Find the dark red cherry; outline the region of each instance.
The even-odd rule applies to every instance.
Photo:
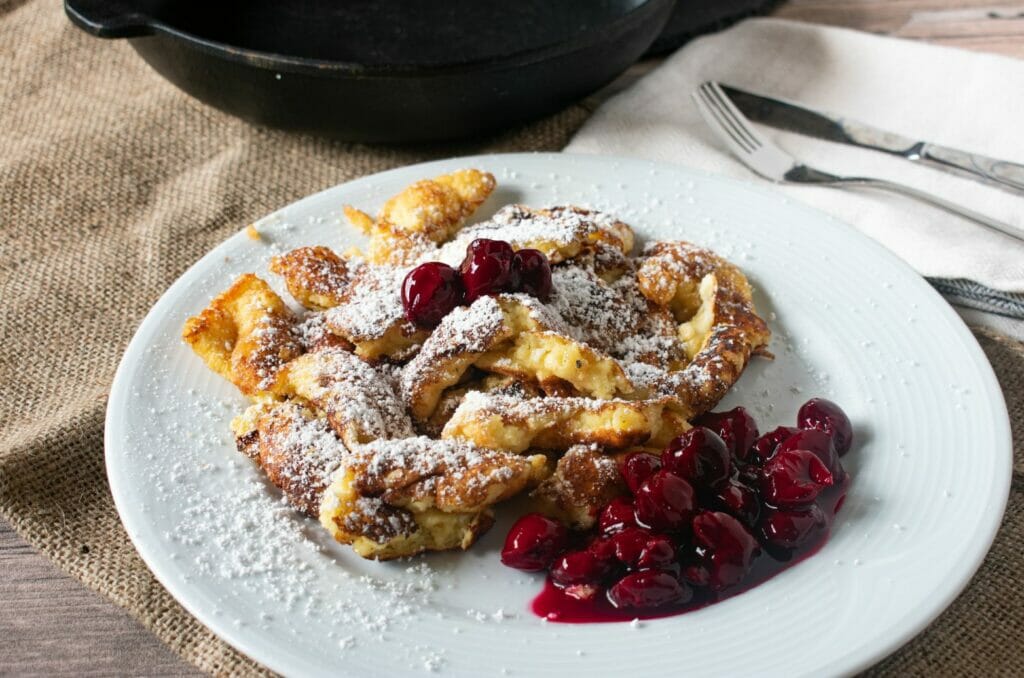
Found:
[[[696,420],[696,424],[707,428],[717,433],[726,444],[733,457],[742,461],[746,461],[750,449],[759,435],[757,425],[752,416],[742,406],[723,412],[709,412],[702,415]]]
[[[822,460],[812,451],[801,449],[780,450],[764,467],[760,491],[765,501],[776,506],[796,507],[813,502],[824,489],[833,485],[833,476]]]
[[[459,269],[465,291],[466,302],[471,303],[479,297],[511,290],[513,249],[507,242],[485,239],[475,239],[467,248],[466,255]]]
[[[783,442],[776,450],[776,456],[790,450],[802,449],[812,452],[822,461],[833,477],[834,481],[839,482],[846,476],[835,449],[832,437],[823,431],[816,429],[808,429],[798,431]]]
[[[726,513],[705,511],[697,515],[693,520],[693,537],[699,555],[698,562],[693,566],[704,571],[694,578],[716,591],[720,591],[741,581],[750,569],[753,558],[761,551],[758,542],[740,522]],[[688,567],[688,578],[693,575]]]
[[[688,602],[692,596],[692,591],[671,573],[654,570],[646,570],[626,575],[608,590],[608,599],[616,608],[651,608]]]
[[[667,469],[687,480],[699,489],[720,487],[728,479],[730,470],[730,455],[725,443],[717,434],[709,429],[698,426],[687,431],[671,441],[663,453],[661,459],[663,468]]]
[[[729,480],[717,493],[715,498],[722,509],[748,526],[756,525],[760,511],[760,502],[756,493],[746,482],[738,478]]]
[[[776,452],[779,446],[787,439],[801,430],[797,428],[784,426],[780,426],[759,437],[751,447],[748,453],[748,461],[754,464],[762,464],[769,460]]]
[[[508,533],[501,554],[501,562],[507,566],[528,571],[538,571],[547,569],[557,555],[568,546],[568,530],[563,524],[537,513],[524,515],[515,523]]]
[[[599,585],[613,572],[613,568],[609,562],[601,558],[590,549],[567,552],[556,558],[550,570],[550,576],[555,583],[567,586],[580,584]]]
[[[633,527],[622,530],[609,538],[614,545],[616,558],[622,563],[628,566],[636,565],[641,553],[652,536],[649,531],[638,527]]]
[[[827,527],[827,522],[824,514],[817,504],[813,503],[798,509],[764,507],[759,527],[760,536],[766,544],[784,550],[792,550],[808,543]]]
[[[661,469],[653,474],[639,486],[635,499],[637,520],[642,525],[658,531],[672,531],[684,529],[688,526],[696,510],[695,493],[691,484],[681,477],[665,469]]]
[[[420,265],[410,271],[406,276],[402,284],[401,295],[406,318],[416,326],[424,328],[434,328],[445,315],[464,302],[463,287],[459,273],[448,265],[438,262],[429,262]]]
[[[665,568],[677,565],[676,545],[665,535],[654,535],[648,539],[638,557],[635,566],[639,569],[648,569]]]
[[[632,493],[636,494],[641,483],[661,467],[661,461],[657,456],[641,451],[629,453],[624,459],[621,470],[624,480]]]
[[[516,289],[544,301],[549,299],[552,288],[551,268],[547,257],[537,249],[523,249],[515,252],[512,261],[512,276]]]
[[[601,509],[598,518],[598,526],[602,533],[609,533],[636,526],[634,501],[628,497],[617,497]]]
[[[586,547],[598,560],[608,565],[609,568],[617,567],[619,563],[616,554],[616,544],[611,535],[601,535],[590,540]]]
[[[853,434],[852,425],[848,416],[835,402],[822,398],[811,398],[799,409],[797,417],[797,426],[802,429],[820,429],[832,436],[837,453],[842,456],[851,448],[853,441]]]

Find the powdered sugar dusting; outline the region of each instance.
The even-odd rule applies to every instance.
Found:
[[[260,426],[258,462],[272,480],[283,492],[291,504],[311,515],[316,515],[322,493],[331,475],[338,467],[347,454],[347,450],[325,420],[308,416],[300,406],[287,402],[276,406],[262,417],[264,425]]]
[[[450,241],[437,249],[426,252],[420,257],[420,261],[440,261],[456,267],[464,258],[467,246],[475,239],[483,238],[508,242],[516,248],[527,247],[529,242],[542,240],[565,245],[586,239],[601,228],[610,228],[615,220],[608,215],[595,212],[581,212],[564,208],[551,208],[551,214],[537,214],[519,205],[509,205],[498,211],[490,220],[466,227]]]
[[[457,440],[440,440],[422,436],[412,438],[374,441],[360,448],[355,455],[369,457],[364,470],[373,476],[385,476],[396,468],[422,476],[441,473],[451,468],[457,478],[466,471],[493,463],[495,459],[505,455],[496,451],[479,448],[469,443]]]
[[[331,332],[326,323],[326,315],[322,312],[312,312],[305,315],[300,322],[296,324],[293,331],[305,352],[313,350],[331,339]]]
[[[272,607],[245,611],[235,625],[245,625],[259,636],[288,639],[295,647],[303,647],[322,634],[335,638],[335,649],[341,654],[378,647],[417,671],[438,670],[448,663],[445,650],[405,640],[402,632],[433,614],[440,575],[426,562],[369,569],[361,560],[336,545],[310,521],[303,520],[257,472],[245,458],[229,450],[230,440],[214,432],[197,437],[199,431],[226,431],[231,413],[239,408],[236,400],[213,400],[192,391],[186,400],[161,393],[162,408],[154,413],[146,435],[151,444],[140,452],[153,460],[174,458],[173,464],[153,464],[145,482],[147,497],[140,510],[148,511],[149,501],[170,502],[182,507],[178,518],[161,535],[183,582],[211,584],[224,595],[200,604],[200,609],[211,618],[222,617],[225,605],[239,615],[241,595],[247,600],[275,601]],[[291,432],[290,443],[314,451],[317,458],[331,458],[340,443],[330,430],[315,421],[305,421]],[[153,388],[175,381],[160,369],[152,375]],[[218,479],[216,494],[207,486],[211,479]],[[316,590],[330,595],[312,595]],[[311,645],[302,651],[314,653]]]
[[[470,507],[489,495],[488,488],[498,488],[521,474],[528,473],[528,463],[525,458],[513,453],[481,448],[461,440],[439,439],[420,437],[375,441],[359,447],[345,460],[346,467],[355,470],[355,486],[365,495],[400,492],[405,496],[420,498],[430,497],[442,504],[447,503],[460,507]]]
[[[304,355],[292,364],[291,375],[299,393],[313,402],[325,413],[335,430],[350,444],[374,439],[408,437],[413,435],[412,425],[403,405],[388,382],[375,368],[347,351],[335,348]]]
[[[431,378],[431,373],[443,359],[466,353],[476,353],[488,350],[491,343],[502,329],[504,321],[504,314],[495,298],[488,296],[477,299],[469,307],[460,307],[450,312],[432,332],[417,355],[402,370],[401,391],[407,400],[418,385]]]
[[[683,357],[683,348],[677,333],[677,323],[670,312],[653,305],[642,295],[630,270],[610,283],[603,280],[592,270],[583,267],[559,265],[553,268],[553,292],[548,308],[563,321],[559,324],[566,328],[569,336],[617,359],[628,376],[635,372],[633,365],[637,363],[660,366],[664,368]]]
[[[401,288],[402,282],[410,269],[385,265],[365,265],[357,269],[341,303],[326,312],[326,323],[331,329],[352,341],[364,341],[380,338],[393,326],[405,323],[404,311],[401,299]]]
[[[248,337],[255,343],[255,349],[248,354],[251,365],[259,379],[256,386],[260,390],[267,390],[272,387],[279,372],[284,363],[281,356],[287,354],[296,355],[299,351],[299,343],[293,332],[292,318],[278,314],[269,309],[258,307],[249,311],[258,321]]]
[[[427,343],[443,346],[462,352],[478,352],[487,350],[490,341],[496,331],[501,327],[504,317],[496,298],[489,296],[478,298],[470,305],[457,308],[448,314],[431,334]]]

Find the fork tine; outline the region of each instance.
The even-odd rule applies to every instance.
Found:
[[[715,134],[729,149],[740,160],[758,175],[777,182],[788,180],[788,173],[799,165],[793,157],[756,132],[752,124],[737,110],[716,83],[709,81],[702,84],[693,92],[692,96],[701,115]]]
[[[713,120],[717,128],[736,144],[747,155],[755,153],[756,147],[747,134],[743,134],[741,129],[731,119],[720,103],[714,96],[709,83],[705,82],[700,85],[697,90]]]
[[[743,114],[739,111],[717,83],[713,81],[707,81],[700,86],[705,89],[708,96],[716,105],[737,132],[746,139],[755,150],[765,145],[762,139]]]
[[[734,153],[742,158],[753,153],[755,149],[728,124],[718,107],[713,101],[708,99],[708,94],[701,86],[691,94],[697,107],[699,112],[711,129]]]

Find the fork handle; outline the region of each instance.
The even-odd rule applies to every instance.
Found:
[[[848,178],[836,178],[832,183],[836,185],[868,187],[898,193],[916,199],[993,229],[1016,239],[1024,241],[1024,230],[949,201],[929,193],[909,186],[885,180],[860,177],[850,177]]]

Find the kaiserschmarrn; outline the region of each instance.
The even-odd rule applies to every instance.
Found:
[[[493,505],[526,492],[533,507],[578,528],[591,525],[597,508],[625,490],[615,464],[625,451],[642,446],[661,447],[724,397],[754,355],[765,354],[770,332],[754,308],[750,285],[740,269],[710,251],[688,242],[653,242],[634,254],[634,233],[628,225],[610,215],[569,205],[541,209],[509,204],[481,223],[466,224],[496,187],[492,174],[469,168],[415,183],[385,202],[375,217],[349,205],[344,211],[353,226],[369,238],[363,250],[335,251],[323,245],[302,247],[270,258],[270,268],[296,303],[289,305],[262,279],[246,273],[184,325],[183,338],[210,368],[234,384],[253,403],[231,424],[239,450],[251,458],[297,509],[318,519],[333,537],[366,558],[389,559],[432,550],[466,549],[494,522]],[[428,261],[459,267],[469,244],[480,238],[502,241],[516,250],[538,250],[551,264],[551,290],[543,299],[520,292],[489,294],[450,311],[435,328],[414,324],[403,309],[402,286],[411,269]]]

